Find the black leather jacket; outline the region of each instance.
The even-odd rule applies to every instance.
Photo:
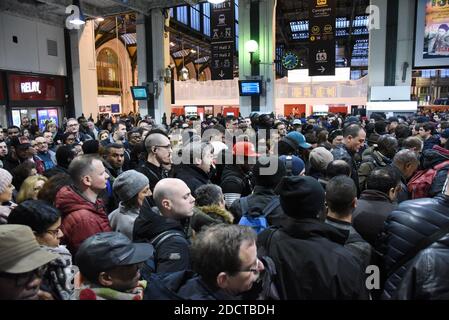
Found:
[[[420,240],[431,235],[444,225],[449,223],[449,196],[441,195],[434,198],[425,198],[402,202],[397,209],[390,214],[385,224],[386,238],[386,250],[384,258],[385,267],[387,272],[404,254],[417,245]],[[449,292],[449,238],[449,234],[442,238],[417,254],[417,256],[409,261],[386,280],[382,299],[434,299]]]

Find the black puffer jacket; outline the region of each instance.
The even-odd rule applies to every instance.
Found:
[[[170,231],[178,233],[181,236],[174,236],[170,237],[161,243],[157,248],[154,259],[155,260],[156,272],[160,273],[186,270],[190,268],[190,264],[189,243],[187,238],[189,221],[180,221],[165,217],[161,215],[157,207],[151,208],[150,202],[146,199],[141,207],[139,216],[135,220],[133,231],[133,242],[149,242],[163,232]]]
[[[419,199],[403,202],[388,218],[385,224],[385,236],[386,251],[384,257],[385,268],[387,272],[404,254],[417,245],[420,240],[431,235],[444,225],[449,223],[449,196],[441,195],[432,199],[428,198]],[[428,299],[435,298],[449,292],[449,238],[448,234],[441,239],[420,252],[415,258],[409,261],[386,280],[383,295],[383,299]]]
[[[368,295],[365,287],[364,272],[356,257],[347,249],[343,246],[347,239],[349,233],[314,219],[308,219],[294,220],[289,218],[282,222],[281,228],[275,231],[269,228],[258,235],[257,247],[271,257],[276,264],[277,276],[274,281],[280,295],[282,299],[306,300],[367,299]],[[270,232],[274,232],[270,239]]]
[[[186,183],[193,195],[195,195],[196,189],[203,185],[210,183],[209,177],[207,173],[200,168],[194,165],[180,165],[175,167],[173,177],[183,180]]]

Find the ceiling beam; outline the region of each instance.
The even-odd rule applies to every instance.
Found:
[[[151,1],[149,2],[145,0],[108,0],[115,3],[118,5],[126,7],[143,14],[148,14],[149,10],[151,9],[150,6]]]
[[[99,8],[92,5],[88,3],[81,2],[81,10],[83,14],[89,17],[94,17],[102,15],[99,9]],[[62,9],[65,16],[65,8],[66,8],[70,5],[72,5],[73,1],[71,0],[35,0],[38,2],[49,5],[53,5],[58,7]]]
[[[63,26],[65,22],[65,17],[58,14],[53,13],[55,9],[55,6],[43,5],[42,7],[38,7],[33,4],[19,2],[15,0],[0,0],[0,11],[8,13],[12,15],[28,19],[29,20],[37,21],[48,24],[56,26]]]

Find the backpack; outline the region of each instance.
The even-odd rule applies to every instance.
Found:
[[[176,236],[181,237],[185,240],[185,236],[181,232],[173,230],[168,230],[161,233],[148,242],[152,245],[152,253],[149,259],[145,261],[140,271],[144,279],[148,281],[151,275],[152,274],[157,272],[156,263],[157,250],[163,242],[172,237]]]
[[[280,202],[279,197],[276,196],[270,201],[259,216],[253,216],[249,215],[249,208],[247,198],[245,197],[239,199],[242,211],[242,216],[239,222],[239,225],[248,226],[253,228],[258,235],[262,231],[268,228],[269,225],[266,217],[274,211],[278,206],[279,208]]]
[[[429,197],[428,193],[431,187],[433,181],[438,171],[443,168],[449,165],[449,160],[443,162],[438,164],[432,168],[427,169],[418,171],[409,181],[407,187],[411,195],[411,199],[424,198]]]

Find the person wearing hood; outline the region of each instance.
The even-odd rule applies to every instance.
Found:
[[[55,205],[62,213],[62,230],[64,233],[63,241],[67,246],[70,252],[74,255],[83,241],[90,236],[99,232],[105,232],[112,231],[105,210],[103,202],[99,198],[99,194],[105,189],[108,176],[101,160],[97,157],[90,155],[83,155],[76,158],[71,162],[68,170],[73,182],[73,186],[66,186],[60,189],[55,198]]]
[[[189,242],[189,223],[190,218],[193,214],[195,199],[192,195],[190,190],[182,180],[171,178],[166,178],[159,181],[154,188],[153,197],[156,206],[152,208],[148,196],[145,200],[141,208],[139,216],[135,220],[133,231],[133,240],[136,242],[150,242],[155,248],[154,258],[155,266],[155,272],[159,273],[180,271],[189,269],[190,265]]]
[[[132,236],[134,223],[135,220],[139,214],[139,211],[146,197],[152,195],[151,191],[149,188],[149,179],[143,174],[134,170],[130,170],[122,173],[115,180],[113,186],[113,193],[120,199],[119,207],[108,216],[112,230],[125,234],[130,240],[134,240]]]
[[[447,175],[449,171],[449,150],[441,147],[435,144],[432,149],[423,151],[421,157],[421,170],[428,170],[434,168],[437,166],[441,167],[437,171],[432,181],[431,187],[428,191],[428,197],[434,197],[442,192],[444,184],[446,180]]]
[[[398,148],[398,142],[396,138],[388,135],[384,135],[379,137],[376,145],[366,150],[365,151],[362,156],[362,162],[358,170],[359,182],[359,187],[362,191],[366,189],[365,183],[368,176],[375,168],[384,167],[391,164],[394,156],[397,152]]]
[[[196,206],[194,209],[194,213],[191,219],[190,224],[194,232],[196,233],[200,232],[203,227],[215,224],[224,223],[231,224],[234,222],[234,218],[232,214],[226,210],[224,196],[220,187],[213,184],[207,184],[198,188],[195,195],[196,201],[195,200]]]
[[[59,244],[63,234],[61,227],[61,212],[44,201],[38,200],[27,200],[18,205],[11,213],[8,220],[8,224],[17,224],[29,226],[32,230],[40,246],[48,252],[55,254],[59,257],[48,263],[46,271],[43,276],[41,286],[41,290],[49,293],[56,300],[72,300],[74,293],[74,279],[79,269],[72,264],[72,256],[66,247]]]

